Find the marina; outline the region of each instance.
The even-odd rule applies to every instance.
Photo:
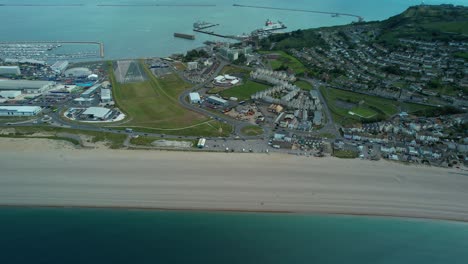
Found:
[[[0,58],[17,59],[22,59],[26,58],[46,61],[56,59],[70,59],[99,58],[104,58],[104,45],[102,42],[82,41],[20,41],[16,42],[0,42]],[[66,47],[71,45],[80,45],[75,49],[67,51]],[[90,49],[89,45],[96,45],[100,48],[96,50]]]

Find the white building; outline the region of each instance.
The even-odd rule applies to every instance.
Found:
[[[202,102],[201,101],[201,100],[200,96],[198,92],[193,92],[189,94],[190,100],[190,102],[193,104]]]
[[[18,80],[5,80],[1,79],[0,82],[0,90],[13,90],[20,91],[24,93],[42,93],[48,90],[54,86],[54,82],[44,81],[40,81]]]
[[[108,118],[111,114],[113,112],[109,109],[101,107],[88,107],[81,115],[87,116],[85,117],[93,119],[99,119],[104,120]]]
[[[37,106],[0,106],[0,116],[34,116],[38,114],[42,110],[41,107]]]
[[[76,68],[72,68],[65,71],[64,75],[67,77],[72,77],[76,78],[83,77],[87,77],[92,74],[91,70],[87,69],[89,68],[78,67]]]
[[[102,87],[101,92],[101,102],[104,103],[108,103],[112,101],[111,90],[109,89],[103,89]]]
[[[187,63],[188,69],[189,70],[197,70],[198,68],[198,62],[189,62]]]
[[[56,61],[51,67],[52,70],[57,73],[60,74],[68,67],[69,63],[68,61]]]
[[[229,102],[219,97],[214,96],[210,96],[207,98],[210,103],[223,106],[228,106],[229,104]]]
[[[19,96],[20,94],[21,96],[21,91],[0,91],[0,97],[4,98],[13,99]]]
[[[19,66],[0,66],[0,75],[21,75],[21,72]]]
[[[241,81],[240,80],[238,77],[227,75],[220,75],[214,78],[214,84],[220,86],[232,86],[237,84]]]
[[[99,79],[99,76],[96,74],[92,74],[88,76],[87,79],[90,80],[95,81]]]

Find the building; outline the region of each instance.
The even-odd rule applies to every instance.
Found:
[[[58,74],[60,74],[68,67],[69,63],[68,61],[56,61],[51,67],[52,70]]]
[[[111,90],[109,89],[105,89],[101,88],[101,102],[104,103],[108,103],[112,101]]]
[[[105,120],[106,119],[111,115],[112,111],[109,109],[101,107],[90,107],[88,108],[80,115],[86,118],[95,119]]]
[[[97,92],[97,89],[101,88],[101,84],[96,84],[94,85],[86,90],[86,91],[81,94],[81,97],[86,98],[90,98],[93,94]]]
[[[0,106],[0,116],[34,116],[41,112],[42,108],[38,106]]]
[[[189,94],[190,100],[191,103],[193,104],[197,103],[201,103],[201,99],[199,93],[197,92],[193,92]]]
[[[229,102],[228,101],[218,97],[214,96],[210,96],[207,98],[208,102],[209,102],[213,104],[224,106],[228,106],[229,104]]]
[[[87,79],[92,81],[96,81],[100,78],[99,77],[97,74],[91,74],[87,77]]]
[[[218,86],[222,86],[226,87],[233,86],[239,83],[240,81],[240,79],[234,76],[226,75],[222,75],[215,77],[213,83]]]
[[[221,56],[222,56],[230,60],[230,61],[234,61],[238,59],[239,55],[239,51],[237,50],[232,49],[228,48],[224,47],[226,48],[221,48],[220,51]]]
[[[198,68],[198,62],[188,62],[187,64],[188,70],[197,70]]]
[[[21,75],[21,72],[19,66],[0,66],[0,75],[4,75],[8,76],[11,75]]]
[[[320,111],[314,111],[314,115],[313,122],[314,125],[318,126],[322,124],[322,112]]]
[[[89,68],[78,67],[76,68],[72,68],[65,71],[64,74],[66,77],[81,78],[85,78],[92,74],[91,70],[87,69]]]
[[[24,93],[42,93],[50,89],[54,86],[54,82],[44,81],[39,81],[19,80],[0,80],[0,90],[20,91]]]
[[[21,96],[21,91],[0,91],[0,97],[4,98],[13,99],[19,96],[20,94]]]

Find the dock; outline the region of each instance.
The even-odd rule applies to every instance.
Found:
[[[104,44],[103,42],[89,41],[11,41],[7,42],[0,42],[0,44],[92,44],[99,45],[100,53],[100,57],[103,58],[104,58]]]
[[[232,39],[241,41],[245,39],[246,38],[230,35],[224,35],[216,33],[211,31],[207,31],[198,29],[193,29],[193,31],[200,33],[205,34],[222,38]]]
[[[186,34],[180,33],[174,33],[174,37],[186,39],[193,40],[195,40],[195,35]]]

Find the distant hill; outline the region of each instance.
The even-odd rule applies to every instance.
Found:
[[[398,43],[398,38],[409,38],[418,40],[435,41],[449,41],[453,40],[462,41],[468,41],[468,7],[463,6],[445,5],[421,5],[417,6],[412,6],[402,13],[382,21],[364,22],[360,22],[355,24],[368,25],[372,25],[381,30],[377,41],[389,44],[394,44]],[[317,30],[328,29],[337,29],[347,27],[350,25],[332,27],[315,29],[299,30],[284,34],[274,35],[264,39],[260,43],[261,49],[269,49],[273,47],[278,50],[286,50],[292,48],[298,48],[316,46],[326,47],[326,43],[317,35]]]
[[[463,6],[445,5],[420,5],[408,8],[405,12],[390,18],[379,23],[382,33],[379,38],[380,41],[387,42],[392,42],[398,38],[412,38],[424,40],[438,40],[442,41],[457,40],[468,40],[468,7]]]

